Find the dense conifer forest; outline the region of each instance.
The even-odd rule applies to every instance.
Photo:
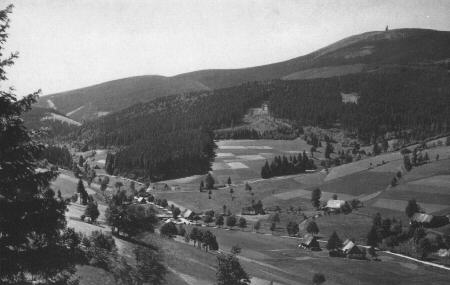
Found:
[[[42,150],[40,158],[43,159],[47,159],[47,161],[57,166],[64,167],[68,169],[72,167],[73,162],[72,157],[69,151],[66,147],[54,146],[47,146],[46,148]]]
[[[395,132],[399,135],[406,130],[411,139],[423,139],[428,136],[448,132],[450,127],[448,113],[450,106],[450,74],[446,71],[405,68],[400,69],[395,68],[391,70],[380,72],[365,73],[334,78],[324,79],[304,80],[292,82],[274,82],[276,92],[269,97],[270,110],[274,116],[293,120],[303,125],[308,125],[328,127],[338,123],[341,128],[355,133],[362,141],[367,142],[388,132]],[[360,96],[358,104],[342,103],[340,93],[356,93]]]

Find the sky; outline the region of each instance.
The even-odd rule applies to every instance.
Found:
[[[450,0],[283,0],[273,1],[257,0],[49,0],[0,0],[1,9],[11,2],[15,5],[11,19],[10,35],[7,45],[7,51],[19,51],[20,57],[8,71],[9,81],[0,87],[14,86],[19,97],[41,88],[44,95],[79,88],[115,79],[134,76],[155,74],[169,76],[196,70],[215,68],[241,68],[278,62],[303,55],[349,36],[369,31],[383,30],[387,24],[391,28],[425,28],[450,31]]]

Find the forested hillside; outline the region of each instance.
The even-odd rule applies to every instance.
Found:
[[[382,136],[387,132],[397,132],[397,136],[407,136],[413,139],[422,139],[429,136],[450,131],[450,118],[448,114],[450,106],[450,75],[446,69],[423,69],[400,67],[390,69],[340,77],[336,78],[293,81],[289,83],[278,81],[273,83],[274,91],[269,98],[270,110],[274,116],[296,120],[299,124],[328,127],[338,123],[342,129],[353,132],[363,141],[369,142],[371,138]],[[357,104],[350,103],[346,104],[342,102],[341,93],[356,93],[360,97]]]
[[[95,119],[106,114],[129,107],[134,104],[147,102],[156,98],[176,94],[217,89],[241,85],[247,82],[275,80],[279,79],[290,80],[321,78],[328,78],[368,72],[374,69],[391,65],[424,64],[441,64],[445,65],[450,57],[450,32],[420,29],[398,29],[386,31],[373,31],[349,37],[306,55],[301,56],[281,62],[253,67],[237,69],[213,69],[196,71],[177,75],[172,77],[156,76],[139,76],[115,80],[92,86],[45,96],[39,99],[39,105],[45,107],[53,107],[62,113],[78,121]]]
[[[210,89],[198,82],[187,79],[180,79],[161,76],[137,76],[135,77],[125,78],[111,81],[91,86],[41,97],[38,102],[39,106],[46,107],[51,107],[66,115],[79,121],[95,119],[106,114],[122,109],[141,102],[147,102],[156,98],[179,93],[204,90]]]
[[[244,115],[250,107],[260,106],[262,102],[268,102],[269,110],[274,117],[291,119],[298,126],[314,126],[327,127],[339,125],[342,129],[352,133],[366,143],[381,137],[388,132],[394,132],[399,137],[410,139],[421,139],[427,136],[448,132],[450,128],[448,112],[450,107],[450,77],[446,68],[423,68],[402,66],[387,68],[365,73],[348,75],[336,78],[330,78],[290,81],[277,80],[266,82],[247,83],[239,86],[207,92],[197,92],[160,98],[145,104],[138,104],[119,112],[85,124],[80,130],[67,138],[77,140],[90,147],[113,147],[120,149],[115,156],[109,156],[109,172],[133,173],[138,176],[144,176],[159,180],[197,173],[203,173],[208,170],[213,157],[213,141],[212,130],[230,127],[240,123]],[[343,103],[341,94],[351,93],[359,95],[358,103]]]
[[[27,111],[23,116],[25,125],[28,129],[35,129],[46,128],[48,136],[46,138],[47,140],[55,138],[59,136],[64,136],[77,129],[81,124],[67,117],[55,110],[48,108],[42,108],[37,106],[33,106],[31,110]]]

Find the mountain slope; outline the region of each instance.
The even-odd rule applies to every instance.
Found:
[[[38,105],[43,107],[54,108],[72,118],[79,121],[84,120],[93,119],[132,105],[137,103],[149,101],[158,97],[165,96],[172,94],[194,91],[208,90],[208,88],[202,84],[188,79],[179,79],[160,76],[138,76],[106,82],[96,85],[65,92],[44,96],[40,98]]]
[[[143,76],[127,78],[108,82],[93,86],[42,97],[39,102],[40,106],[55,108],[70,117],[80,121],[84,119],[94,119],[107,113],[114,112],[140,102],[147,102],[158,97],[166,96],[172,94],[215,89],[236,86],[246,82],[271,80],[276,79],[292,80],[334,77],[377,70],[394,66],[424,66],[449,63],[450,59],[450,32],[420,29],[397,29],[399,30],[369,32],[349,37],[307,55],[282,62],[260,66],[240,69],[219,69],[203,70],[181,74],[173,77],[153,76]]]
[[[32,129],[47,128],[50,136],[54,136],[63,135],[74,131],[77,127],[81,126],[81,123],[70,118],[60,113],[52,108],[44,108],[37,106],[33,106],[32,109],[24,114],[24,119],[25,125],[28,129]]]
[[[225,70],[204,70],[187,73],[176,76],[178,78],[183,78],[198,81],[213,89],[233,86],[249,81],[258,81],[283,78],[300,71],[317,68],[346,66],[356,64],[363,64],[370,68],[374,66],[389,64],[416,64],[426,62],[431,62],[444,59],[450,59],[450,32],[420,29],[397,29],[399,30],[369,32],[349,37],[307,55],[282,62],[250,68]],[[323,77],[317,74],[314,78]],[[303,79],[297,77],[293,79]]]

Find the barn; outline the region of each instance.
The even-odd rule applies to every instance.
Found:
[[[450,217],[444,216],[434,216],[429,214],[423,213],[415,213],[410,219],[410,224],[417,224],[427,228],[435,228],[439,227],[444,226],[450,223],[449,218]]]
[[[346,240],[344,243],[344,247],[342,249],[343,253],[349,258],[354,259],[365,259],[365,251],[361,250],[354,242],[350,240]]]
[[[306,235],[303,237],[303,241],[299,246],[299,247],[315,251],[319,251],[320,249],[320,245],[316,237],[311,235]]]
[[[340,212],[342,207],[344,206],[346,202],[343,200],[328,200],[325,209],[331,212]]]

